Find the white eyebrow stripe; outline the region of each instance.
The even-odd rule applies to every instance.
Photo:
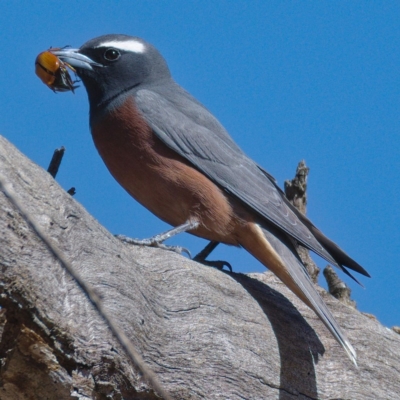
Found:
[[[121,50],[133,52],[138,53],[143,53],[146,49],[145,45],[139,41],[135,40],[118,41],[114,40],[115,41],[110,41],[104,42],[99,44],[96,48],[104,47],[111,48],[109,47],[115,48]]]

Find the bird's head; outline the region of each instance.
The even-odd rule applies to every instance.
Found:
[[[100,108],[105,106],[121,95],[140,85],[153,85],[171,77],[169,69],[165,60],[155,47],[140,38],[117,34],[111,34],[98,37],[87,42],[78,49],[66,48],[51,52],[63,61],[76,69],[77,74],[82,81],[87,90],[91,108]]]

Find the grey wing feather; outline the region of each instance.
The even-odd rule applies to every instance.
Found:
[[[309,230],[317,240],[329,253],[335,260],[340,269],[360,285],[363,286],[344,266],[356,271],[365,276],[370,277],[369,273],[359,264],[349,256],[335,243],[323,234],[309,219],[292,205],[286,197],[282,190],[280,189],[275,180],[269,173],[259,166],[260,170],[269,178],[281,195],[281,197],[286,204],[296,215],[299,219]]]
[[[306,247],[310,249],[337,267],[337,263],[316,239],[290,208],[286,205],[274,184],[260,169],[256,163],[248,157],[244,153],[233,141],[225,130],[211,113],[178,85],[171,82],[170,86],[164,84],[162,89],[156,88],[142,89],[137,91],[134,95],[137,106],[155,133],[164,143],[186,159],[227,192],[238,198],[260,215],[270,221]],[[173,97],[167,94],[173,92]]]

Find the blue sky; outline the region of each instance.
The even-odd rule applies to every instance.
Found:
[[[151,1],[41,2],[1,2],[0,10],[2,62],[0,67],[1,107],[0,132],[36,163],[47,168],[54,149],[64,144],[67,150],[58,177],[59,182],[64,188],[77,187],[76,199],[110,231],[136,237],[148,237],[169,228],[128,196],[111,177],[94,148],[88,128],[88,106],[85,89],[80,88],[73,93],[54,94],[34,75],[34,61],[37,54],[47,48],[68,45],[78,47],[91,38],[108,33],[123,33],[142,37],[155,45],[166,58],[176,80],[209,108],[220,120],[240,146],[283,184],[285,179],[292,178],[298,161],[304,158],[310,168],[308,217],[371,273],[372,279],[360,278],[366,288],[362,289],[341,274],[352,289],[360,310],[374,314],[385,326],[400,325],[400,270],[398,256],[400,237],[399,227],[400,167],[400,102],[399,75],[400,55],[399,2],[196,1],[170,1]],[[237,272],[264,271],[264,267],[243,250],[220,246],[213,257],[229,261]],[[195,255],[207,242],[184,234],[170,242],[187,246]],[[327,264],[318,258],[319,267]]]

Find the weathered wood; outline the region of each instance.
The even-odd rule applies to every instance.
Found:
[[[285,195],[290,202],[295,207],[303,214],[306,215],[307,203],[307,178],[310,170],[306,165],[304,159],[298,163],[294,179],[284,181],[284,187]],[[299,255],[311,278],[313,283],[317,284],[320,271],[319,267],[316,264],[311,257],[308,249],[299,244],[296,244],[296,248]]]
[[[321,293],[358,353],[359,369],[355,368],[314,313],[301,303],[271,273],[246,275],[223,272],[203,266],[176,254],[157,249],[128,246],[118,241],[57,184],[48,173],[27,159],[4,139],[0,137],[0,172],[11,182],[18,197],[73,264],[102,297],[104,302],[166,389],[177,399],[398,399],[400,391],[400,336],[378,322],[339,302],[320,288]],[[129,362],[107,327],[75,283],[65,272],[1,192],[0,194],[0,304],[4,311],[0,319],[6,318],[0,346],[1,367],[0,399],[155,399],[156,395]]]

